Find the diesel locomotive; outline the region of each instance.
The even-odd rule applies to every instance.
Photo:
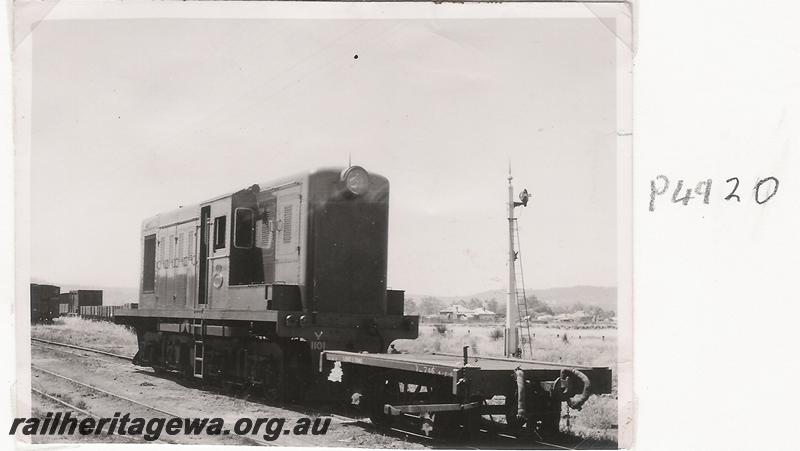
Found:
[[[130,326],[136,331],[139,347],[134,363],[159,370],[176,371],[195,378],[212,379],[262,388],[268,398],[299,399],[316,384],[321,351],[334,350],[377,353],[386,352],[394,339],[418,337],[418,316],[404,315],[404,291],[387,289],[387,260],[389,181],[356,165],[345,168],[321,169],[251,186],[235,192],[150,217],[142,222],[140,245],[142,255],[138,307],[117,309],[114,322]]]

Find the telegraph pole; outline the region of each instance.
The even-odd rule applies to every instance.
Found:
[[[514,250],[515,246],[515,228],[514,208],[518,206],[527,206],[529,195],[526,189],[522,191],[519,196],[520,202],[514,201],[511,169],[509,164],[508,187],[508,214],[509,248],[508,252],[509,288],[507,300],[504,349],[504,355],[507,357],[521,357],[521,348],[519,345],[519,323],[518,300],[516,284],[516,273],[515,268],[517,255]]]

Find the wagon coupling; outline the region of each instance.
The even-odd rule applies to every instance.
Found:
[[[569,407],[577,410],[581,410],[582,406],[588,399],[591,393],[591,380],[582,372],[573,368],[566,368],[561,370],[559,378],[555,381],[554,388],[557,387],[561,390],[562,399],[566,401]],[[581,392],[577,398],[572,398],[576,392],[574,381],[571,375],[580,380],[582,387]]]

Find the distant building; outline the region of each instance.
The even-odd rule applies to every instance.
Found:
[[[573,322],[579,324],[583,324],[592,323],[596,321],[594,315],[587,314],[583,311],[579,310],[570,314],[569,315]]]
[[[493,312],[482,307],[472,309],[471,313],[472,317],[480,321],[494,321],[498,318],[497,313]]]
[[[451,306],[439,311],[439,314],[443,316],[446,319],[452,321],[460,320],[464,320],[468,318],[472,310],[467,308],[462,305],[453,305]]]
[[[462,305],[453,305],[440,311],[439,314],[447,320],[454,321],[464,321],[468,320],[483,321],[495,321],[498,317],[497,313],[493,312],[482,307],[470,309]]]

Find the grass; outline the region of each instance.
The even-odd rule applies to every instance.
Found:
[[[136,335],[130,329],[104,321],[93,321],[77,317],[68,316],[55,319],[53,325],[31,325],[31,337],[54,341],[97,349],[132,356],[136,353],[138,347]]]
[[[526,358],[585,366],[614,366],[616,362],[616,350],[617,335],[615,329],[596,329],[574,330],[536,327],[531,329],[533,354],[528,356],[527,337],[523,336],[523,343],[526,353]],[[396,340],[395,344],[398,350],[411,353],[439,352],[460,354],[465,344],[470,346],[470,353],[491,356],[503,356],[503,330],[494,325],[450,324],[443,327],[439,325],[420,325],[419,339],[411,340]]]

